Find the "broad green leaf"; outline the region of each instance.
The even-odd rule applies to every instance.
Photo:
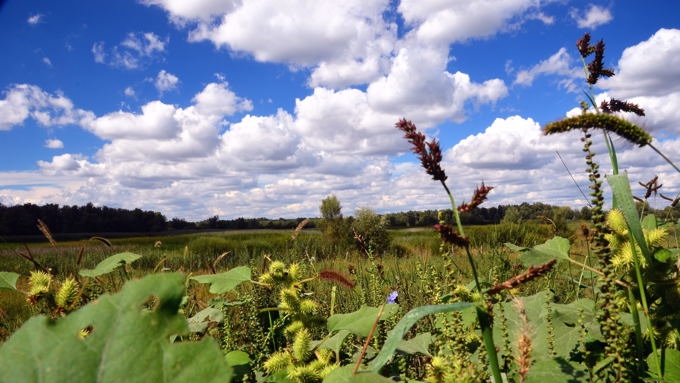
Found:
[[[217,344],[210,338],[197,342],[173,343],[168,340],[172,335],[188,333],[186,319],[177,312],[184,293],[184,276],[178,273],[151,275],[139,280],[126,283],[118,294],[112,295],[106,294],[63,318],[51,320],[44,316],[37,316],[30,319],[0,347],[0,381],[6,382],[226,382],[231,378],[231,371],[227,365]],[[84,329],[90,330],[88,335],[80,336]]]
[[[79,274],[83,276],[93,278],[110,273],[117,268],[126,264],[130,264],[141,258],[141,256],[133,253],[127,252],[123,252],[125,253],[120,253],[110,256],[98,263],[94,269],[86,269],[80,270]]]
[[[586,368],[579,363],[573,363],[562,357],[557,358],[541,360],[532,365],[524,382],[527,383],[561,383],[584,382],[588,381],[589,377]]]
[[[350,330],[340,330],[335,334],[331,337],[319,343],[318,346],[320,348],[330,349],[336,353],[339,353],[343,343],[346,337],[350,334]]]
[[[665,358],[660,358],[663,362],[663,367],[664,373],[662,382],[680,382],[680,351],[672,349],[665,349]],[[647,359],[647,363],[649,367],[649,371],[656,377],[660,377],[658,366],[655,365],[654,357],[653,359],[651,354]]]
[[[436,305],[428,305],[415,308],[408,312],[397,324],[393,329],[388,332],[387,337],[382,348],[378,354],[369,365],[369,369],[375,372],[379,372],[382,367],[392,358],[394,352],[402,340],[404,336],[415,323],[422,318],[428,315],[445,312],[460,311],[472,306],[472,303],[464,302],[457,302],[459,303]]]
[[[656,251],[655,251],[653,255],[656,260],[662,263],[675,263],[676,259],[677,259],[673,252],[668,249],[662,248]]]
[[[230,291],[243,282],[251,280],[251,269],[246,266],[240,266],[223,273],[215,274],[210,274],[191,277],[191,279],[203,284],[210,284],[209,292],[215,294],[222,294]]]
[[[421,333],[417,335],[411,339],[407,340],[403,340],[397,345],[397,349],[408,354],[423,353],[421,354],[430,355],[429,351],[429,347],[434,340],[434,338],[431,333],[427,332],[425,333]]]
[[[554,338],[554,348],[557,356],[567,358],[576,345],[580,338],[581,330],[578,325],[580,312],[583,316],[583,321],[590,337],[597,339],[601,338],[599,326],[595,318],[595,303],[589,299],[581,299],[568,304],[551,303],[552,331]],[[536,360],[543,360],[551,358],[549,339],[548,312],[546,303],[547,297],[547,292],[543,291],[531,296],[518,298],[525,310],[532,341],[532,357]],[[519,335],[524,331],[523,324],[518,312],[518,307],[515,301],[501,303],[506,320],[507,330],[511,343],[511,350],[502,349],[500,353],[507,353],[514,354]],[[496,345],[503,345],[503,322],[497,314],[494,323],[494,338]]]
[[[568,239],[556,236],[542,244],[537,245],[531,248],[521,247],[506,243],[506,246],[513,250],[519,251],[522,253],[520,258],[524,266],[535,266],[543,264],[553,259],[564,260],[569,260],[569,255],[570,243]]]
[[[224,313],[220,310],[216,308],[209,306],[188,319],[188,324],[190,332],[200,333],[206,330],[209,323],[212,322],[222,322],[224,318]]]
[[[12,272],[0,272],[0,290],[6,289],[9,290],[16,290],[16,283],[19,277],[19,274]]]
[[[227,362],[230,366],[236,366],[243,365],[247,364],[251,362],[249,355],[245,352],[236,350],[238,351],[232,351],[226,354],[225,358]]]
[[[327,321],[327,328],[331,331],[348,330],[352,333],[363,337],[367,337],[378,315],[380,308],[366,306],[362,306],[360,309],[354,312],[345,314],[336,314],[329,317]],[[386,304],[380,320],[386,319],[393,315],[397,310],[399,306],[398,304]]]
[[[377,372],[361,370],[356,373],[358,374],[353,374],[354,364],[338,367],[332,371],[324,378],[323,383],[393,383],[394,381],[377,373]]]
[[[233,370],[234,376],[236,381],[243,381],[242,377],[246,374],[251,371],[250,363],[252,362],[249,356],[246,352],[241,351],[237,351],[228,352],[225,356],[225,360],[228,366],[230,366]]]
[[[650,231],[655,229],[658,227],[657,218],[656,216],[652,214],[647,214],[643,219],[641,223],[643,229]]]

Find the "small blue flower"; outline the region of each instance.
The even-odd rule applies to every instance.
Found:
[[[399,293],[395,290],[388,295],[387,302],[389,304],[394,304],[399,303],[398,300]]]

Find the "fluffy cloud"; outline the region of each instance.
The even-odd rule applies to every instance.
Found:
[[[573,80],[583,76],[583,70],[572,66],[573,60],[565,48],[560,48],[560,50],[545,60],[544,60],[527,70],[522,70],[517,73],[514,84],[525,86],[530,86],[536,77],[543,75],[558,75],[566,78],[562,83],[569,91],[575,91],[575,86]]]
[[[572,9],[570,15],[576,22],[579,28],[588,29],[594,29],[601,25],[605,24],[611,21],[613,17],[609,9],[593,4],[589,4],[587,9],[583,11],[580,11],[576,9]]]
[[[680,91],[680,29],[660,29],[647,40],[625,49],[618,63],[617,76],[602,81],[602,86],[610,89],[614,96],[623,98],[643,95],[654,96],[661,96],[671,93]]]
[[[176,76],[162,69],[158,74],[155,80],[154,84],[157,90],[162,93],[176,88],[179,82],[179,78]]]
[[[5,98],[0,100],[0,130],[10,130],[15,126],[21,124],[30,117],[43,126],[60,126],[72,124],[86,124],[95,117],[93,113],[75,108],[71,100],[60,94],[53,95],[34,85],[22,84],[17,84],[5,91]]]
[[[156,5],[166,9],[170,16],[176,22],[182,24],[190,20],[198,19],[204,21],[209,21],[214,17],[231,11],[242,2],[235,0],[194,0],[190,2],[183,0],[141,0],[141,2],[147,5]]]
[[[676,107],[680,101],[680,29],[660,29],[647,40],[625,49],[617,65],[617,75],[600,81],[600,86],[608,90],[611,96],[621,99],[626,99],[639,104],[646,112],[646,118],[632,118],[640,125],[650,130],[653,134],[668,135],[677,135],[680,131],[677,122],[680,118],[680,110]]]
[[[249,111],[253,108],[251,100],[240,98],[229,89],[226,82],[210,83],[199,93],[192,99],[196,104],[196,108],[198,112],[204,115],[230,115],[238,111]]]
[[[429,126],[447,120],[460,122],[465,119],[465,107],[467,102],[492,103],[507,95],[507,89],[502,80],[494,79],[479,83],[472,82],[467,74],[461,72],[451,73],[446,70],[448,59],[447,51],[432,47],[412,46],[400,50],[391,67],[389,74],[370,84],[367,91],[370,104],[379,111],[397,115],[409,111],[411,118]]]
[[[64,147],[64,145],[62,141],[58,139],[50,139],[46,140],[44,145],[46,148],[55,149],[60,149]]]
[[[168,43],[168,39],[162,39],[152,32],[145,32],[143,33],[129,33],[121,43],[108,50],[104,42],[95,42],[91,49],[95,62],[105,64],[124,69],[137,69],[147,64],[165,51]]]
[[[38,24],[42,22],[44,18],[44,15],[39,13],[32,15],[27,19],[28,24],[33,25],[34,25]]]
[[[405,22],[413,27],[418,40],[426,43],[445,44],[464,41],[473,38],[479,38],[493,35],[508,26],[508,22],[515,17],[521,16],[536,5],[535,0],[485,0],[469,1],[461,0],[451,1],[427,0],[406,0],[400,2],[398,9],[404,17]]]

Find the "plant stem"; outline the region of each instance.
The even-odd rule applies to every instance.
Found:
[[[678,172],[680,173],[680,168],[677,167],[667,156],[663,154],[660,150],[650,143],[646,144],[656,152]]]
[[[354,369],[352,375],[356,375],[358,371],[364,357],[367,351],[368,347],[382,315],[386,304],[384,302],[380,307],[380,308],[375,321],[366,339]]]
[[[492,305],[489,301],[489,307],[483,308],[478,306],[476,310],[478,319],[482,332],[483,340],[487,354],[490,369],[495,383],[503,383],[501,374],[495,345],[493,337],[493,318],[491,310]],[[452,213],[456,223],[459,234],[463,237],[465,237],[463,226],[456,205],[453,195],[443,180],[441,182],[450,200],[452,208]],[[477,291],[482,294],[481,284],[480,284],[475,263],[470,250],[469,245],[465,245],[465,250],[473,275]]]

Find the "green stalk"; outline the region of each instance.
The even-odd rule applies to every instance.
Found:
[[[654,360],[661,377],[663,377],[663,371],[661,368],[661,364],[655,340],[654,330],[651,322],[648,305],[646,297],[644,281],[641,272],[641,268],[638,255],[635,246],[635,239],[630,231],[629,233],[630,243],[632,250],[634,265],[636,279],[639,289],[640,299],[649,330],[651,332],[650,337],[650,341]],[[635,300],[630,304],[635,305]],[[638,314],[636,308],[634,314]],[[637,320],[639,323],[639,318]]]
[[[496,349],[493,337],[493,317],[488,308],[477,307],[476,311],[482,332],[483,341],[486,349],[490,369],[495,383],[499,383],[503,382],[498,360]],[[463,237],[465,236],[463,227],[457,207],[453,196],[446,184],[442,179],[441,182],[450,200],[452,208],[452,213],[456,222],[457,227],[459,234]],[[468,245],[466,245],[465,250],[473,275],[477,291],[481,294],[483,293],[479,280],[475,262],[474,261]]]

